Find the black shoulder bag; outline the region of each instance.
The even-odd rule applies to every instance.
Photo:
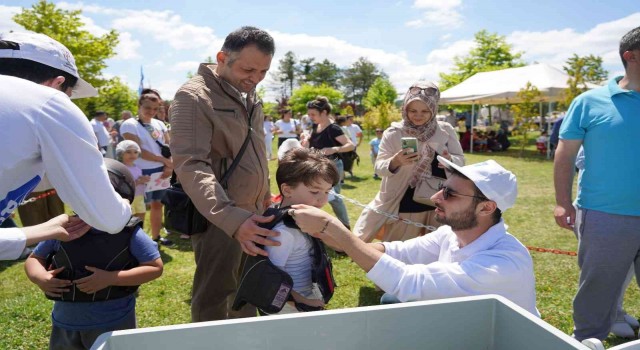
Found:
[[[164,221],[166,230],[191,235],[201,233],[206,231],[209,222],[197,209],[189,197],[184,191],[180,183],[177,182],[177,177],[174,170],[170,181],[170,185],[161,201],[164,205]],[[240,150],[229,168],[225,173],[220,182],[221,186],[226,190],[228,186],[228,181],[242,157],[246,149],[253,130],[251,124],[251,117],[249,117],[249,125],[248,133]]]

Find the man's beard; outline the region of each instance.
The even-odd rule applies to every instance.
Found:
[[[477,218],[475,212],[475,203],[471,203],[465,210],[455,213],[448,213],[442,214],[442,217],[436,214],[435,220],[445,225],[449,225],[453,230],[464,230],[473,228],[477,226]],[[438,207],[442,210],[444,209]]]

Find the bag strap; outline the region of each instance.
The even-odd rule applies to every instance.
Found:
[[[227,183],[232,173],[233,173],[246,150],[249,140],[250,142],[251,133],[254,131],[251,124],[252,120],[252,116],[253,115],[249,114],[248,123],[248,132],[246,137],[241,148],[236,156],[233,161],[231,165],[227,170],[223,176],[220,182],[222,186],[225,190],[229,187]]]
[[[136,119],[140,124],[146,130],[153,141],[158,144],[161,148],[166,145],[160,142],[156,139],[153,138],[152,132],[147,129],[145,125],[140,119],[141,118],[136,118]]]
[[[250,140],[251,134],[253,131],[251,124],[252,118],[251,114],[248,119],[249,127],[247,135],[239,151],[228,170],[226,171],[221,180],[220,183],[226,191],[228,187],[228,181],[231,175],[234,171],[242,157],[247,147]],[[177,176],[174,170],[170,180],[170,185],[173,186],[177,183]]]

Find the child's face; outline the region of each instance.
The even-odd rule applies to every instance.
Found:
[[[138,153],[136,150],[132,149],[128,149],[123,153],[122,158],[123,163],[129,165],[134,163],[134,161],[138,159]]]
[[[288,203],[293,204],[304,204],[319,208],[323,207],[328,201],[328,193],[333,188],[331,184],[322,179],[318,179],[312,183],[312,185],[308,186],[303,183],[300,183],[294,187],[290,187],[289,185],[285,184],[282,185],[283,194]]]

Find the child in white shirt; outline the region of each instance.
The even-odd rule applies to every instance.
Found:
[[[282,196],[281,208],[297,204],[304,204],[320,208],[328,202],[328,193],[339,180],[339,173],[332,160],[314,150],[303,148],[295,148],[286,152],[280,161],[276,174],[276,180]],[[272,238],[282,244],[279,246],[265,246],[266,250],[272,263],[289,274],[293,280],[293,288],[292,295],[296,303],[302,303],[314,307],[324,307],[323,297],[318,287],[312,281],[313,246],[309,237],[298,229],[287,227],[281,221],[271,230],[280,232],[280,236]],[[280,314],[299,312],[293,301],[287,301]]]

